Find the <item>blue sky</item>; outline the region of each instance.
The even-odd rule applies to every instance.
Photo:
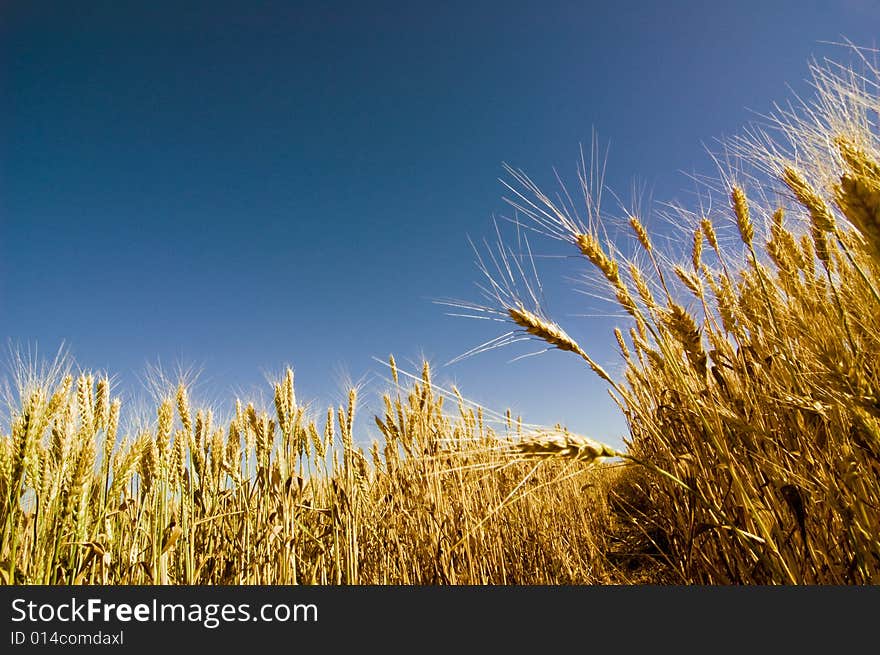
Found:
[[[574,174],[580,142],[589,145],[593,128],[609,150],[607,184],[626,198],[634,180],[643,181],[656,201],[686,200],[693,185],[684,173],[713,170],[703,145],[734,132],[805,86],[809,57],[848,59],[847,50],[822,42],[848,40],[874,47],[880,15],[877,3],[535,2],[157,2],[0,2],[0,338],[53,353],[63,341],[82,366],[110,371],[124,394],[137,395],[146,365],[191,365],[202,370],[199,392],[214,402],[265,387],[264,374],[293,364],[299,396],[322,406],[342,400],[346,378],[367,379],[366,399],[382,388],[383,367],[371,359],[393,353],[403,366],[416,371],[422,354],[433,362],[439,380],[458,383],[466,395],[500,411],[510,407],[531,422],[561,424],[619,444],[626,426],[598,379],[572,355],[556,351],[508,363],[538,346],[518,344],[441,368],[442,363],[507,329],[503,325],[448,317],[432,298],[478,299],[478,275],[467,238],[491,237],[492,216],[509,215],[500,178],[506,161],[550,188],[553,166],[569,179]],[[616,368],[611,328],[624,320],[578,317],[605,310],[565,281],[580,270],[575,259],[539,259],[550,312],[600,363]],[[537,254],[559,254],[562,245],[537,238],[531,245]]]

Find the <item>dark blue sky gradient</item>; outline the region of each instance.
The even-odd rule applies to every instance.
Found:
[[[608,184],[626,198],[633,179],[645,180],[657,201],[683,197],[693,186],[681,171],[712,171],[702,144],[736,132],[759,113],[803,90],[810,56],[848,59],[845,49],[820,43],[846,39],[872,47],[880,25],[878,3],[542,2],[343,3],[213,2],[1,2],[0,10],[0,339],[36,346],[48,356],[64,341],[82,366],[114,372],[122,392],[135,395],[146,364],[191,364],[203,369],[201,393],[218,402],[265,386],[263,374],[293,364],[300,396],[321,406],[340,400],[346,373],[356,380],[385,374],[371,358],[393,354],[411,370],[422,353],[432,359],[439,379],[458,382],[466,395],[501,411],[509,406],[532,422],[563,422],[573,429],[618,443],[626,427],[596,377],[572,355],[556,351],[508,364],[538,344],[514,346],[440,369],[440,365],[507,327],[448,317],[432,297],[477,298],[477,273],[466,237],[490,237],[492,214],[504,214],[502,161],[522,168],[549,187],[554,166],[571,178],[581,143],[589,144],[593,127],[610,147]],[[561,278],[578,270],[549,259],[544,277],[551,314],[599,360],[615,369],[611,320],[578,318],[575,314],[602,311]],[[561,253],[560,244],[538,239],[532,245],[538,253]],[[363,391],[370,402],[382,385],[374,381]]]

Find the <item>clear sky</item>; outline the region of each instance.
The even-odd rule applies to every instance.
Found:
[[[825,41],[874,46],[880,23],[880,3],[867,0],[828,2],[354,2],[56,2],[0,0],[0,339],[33,345],[49,356],[64,341],[82,366],[115,373],[120,392],[137,395],[146,365],[193,365],[202,370],[200,393],[218,401],[265,386],[264,373],[293,364],[299,396],[320,406],[341,401],[345,378],[370,380],[363,395],[372,397],[386,371],[371,358],[393,355],[412,371],[424,353],[441,381],[456,381],[466,395],[500,411],[509,406],[530,422],[567,424],[573,430],[618,443],[626,427],[600,381],[571,354],[556,351],[508,363],[539,346],[521,343],[442,368],[444,362],[503,331],[507,326],[450,317],[432,299],[448,296],[478,301],[478,275],[467,239],[490,237],[492,216],[509,215],[500,178],[506,161],[550,187],[554,165],[565,178],[574,174],[580,143],[589,144],[594,127],[609,151],[607,183],[626,198],[634,180],[643,180],[657,201],[684,199],[693,187],[684,172],[712,170],[703,145],[739,129],[805,85],[809,57],[846,59],[848,52]],[[540,259],[550,312],[599,362],[616,369],[611,328],[624,320],[578,317],[607,310],[572,290],[577,260]],[[537,254],[559,254],[560,244],[537,239],[531,244]]]

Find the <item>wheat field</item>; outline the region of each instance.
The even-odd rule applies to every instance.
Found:
[[[411,584],[872,584],[880,582],[880,155],[878,71],[865,60],[863,72],[832,64],[812,67],[816,97],[725,144],[730,161],[710,187],[724,201],[708,210],[676,208],[677,239],[689,245],[684,255],[664,251],[637,212],[625,217],[636,255],[605,237],[592,166],[579,171],[583,203],[545,193],[522,172],[511,168],[511,201],[524,225],[570,249],[621,312],[620,326],[608,338],[619,347],[623,373],[618,376],[591,356],[513,279],[523,270],[504,246],[487,275],[485,302],[458,305],[506,320],[512,330],[493,345],[525,336],[580,358],[607,384],[630,428],[623,450],[568,432],[561,426],[541,429],[470,403],[456,390],[437,386],[427,363],[420,375],[407,375],[389,360],[390,383],[371,446],[354,432],[359,393],[353,388],[346,403],[316,417],[297,401],[291,369],[275,382],[269,407],[238,399],[229,417],[192,404],[186,383],[165,385],[148,422],[129,419],[108,378],[77,370],[67,359],[42,368],[22,362],[13,370],[0,448],[0,580],[5,584]]]

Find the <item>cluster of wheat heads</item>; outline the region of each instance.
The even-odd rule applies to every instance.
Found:
[[[566,458],[536,466],[528,445],[557,431],[531,431],[511,416],[484,416],[485,410],[434,384],[427,364],[419,377],[401,373],[391,359],[390,391],[381,398],[385,409],[374,419],[382,439],[365,448],[354,436],[357,390],[350,391],[347,403],[327,410],[326,419],[317,423],[296,397],[290,368],[274,386],[274,401],[266,408],[240,402],[223,422],[208,408],[195,409],[189,388],[181,383],[160,391],[152,417],[144,420],[125,412],[108,378],[87,373],[71,375],[69,363],[39,375],[17,375],[17,388],[11,395],[5,433],[0,429],[0,583],[37,584],[572,584],[621,580],[621,575],[603,556],[604,493],[585,494],[585,486],[599,490],[609,476],[586,476]]]
[[[527,336],[583,358],[606,383],[629,423],[626,457],[639,464],[611,490],[622,501],[627,520],[639,521],[674,580],[698,583],[880,583],[880,155],[878,71],[865,62],[865,75],[837,65],[812,66],[818,99],[772,117],[769,128],[750,131],[727,146],[740,159],[735,174],[723,172],[715,190],[725,200],[720,210],[692,212],[677,208],[678,232],[688,244],[686,255],[675,256],[658,248],[638,214],[626,215],[635,255],[625,256],[620,245],[603,236],[597,189],[602,190],[602,172],[597,165],[578,169],[584,204],[577,208],[565,190],[552,199],[521,171],[509,169],[517,223],[564,241],[584,260],[629,324],[614,332],[625,367],[621,380],[615,379],[544,313],[528,283],[525,292],[515,286],[527,278],[520,254],[502,244],[492,256],[493,271],[480,260],[490,304],[465,306],[509,320]]]

